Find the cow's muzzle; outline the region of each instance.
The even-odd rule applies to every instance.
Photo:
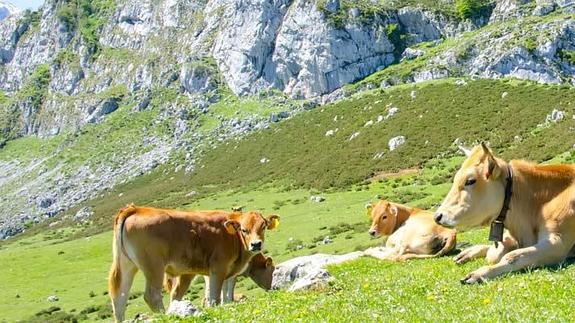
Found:
[[[252,241],[250,244],[250,248],[249,246],[250,251],[261,251],[262,245],[262,241],[260,240],[256,241]]]

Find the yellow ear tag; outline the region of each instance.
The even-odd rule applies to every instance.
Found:
[[[276,228],[278,227],[280,222],[279,219],[275,218],[272,220],[273,227]]]

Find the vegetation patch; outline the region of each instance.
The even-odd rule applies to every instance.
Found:
[[[90,50],[93,58],[97,55],[100,49],[99,44],[99,33],[109,17],[115,8],[115,0],[64,0],[58,9],[57,14],[58,19],[67,26],[71,30],[77,30],[83,41]]]
[[[362,181],[382,171],[391,171],[420,166],[427,160],[454,149],[453,141],[459,138],[469,143],[487,140],[498,149],[514,146],[505,157],[525,157],[541,161],[571,149],[572,143],[564,141],[551,141],[539,149],[532,149],[535,142],[546,141],[547,135],[531,135],[532,130],[544,121],[552,106],[573,113],[574,94],[569,88],[540,85],[529,82],[487,80],[469,81],[465,86],[459,86],[448,80],[399,87],[385,91],[375,90],[293,118],[263,131],[252,134],[243,140],[227,142],[206,154],[201,163],[201,171],[194,173],[191,180],[199,186],[214,185],[228,185],[236,187],[256,182],[281,181],[294,187],[321,188],[335,187],[342,188]],[[573,120],[569,118],[564,122],[540,131],[569,134],[569,127],[573,126]],[[408,143],[393,151],[389,151],[388,142],[391,138],[402,135]],[[399,112],[387,120],[377,123],[378,118],[386,116],[391,107],[397,107]],[[333,136],[326,135],[327,131],[338,129]],[[374,158],[378,152],[384,152],[383,158]],[[260,164],[262,157],[269,159],[268,163]],[[230,165],[229,158],[230,154],[234,156],[234,163]],[[416,98],[412,100],[411,91],[416,92]],[[521,142],[516,142],[516,137],[524,138]],[[507,98],[501,98],[504,92],[508,93]],[[354,133],[359,133],[356,138],[350,139]],[[369,126],[364,126],[370,121],[374,123]]]
[[[0,146],[4,145],[6,141],[20,136],[21,122],[20,118],[21,110],[26,108],[38,111],[41,107],[46,97],[50,80],[50,68],[46,63],[38,66],[35,70],[27,79],[23,87],[13,96],[9,99],[3,95],[0,104]],[[30,115],[36,115],[36,113],[30,113]]]

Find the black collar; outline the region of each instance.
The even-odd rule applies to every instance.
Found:
[[[494,241],[497,248],[498,242],[502,242],[503,240],[504,222],[508,211],[511,198],[512,194],[513,178],[512,166],[508,163],[508,170],[506,180],[505,193],[504,202],[501,210],[499,214],[495,220],[491,224],[489,235],[489,241]]]

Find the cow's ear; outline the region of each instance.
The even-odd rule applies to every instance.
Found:
[[[270,230],[276,229],[279,225],[279,221],[280,217],[281,216],[273,214],[275,215],[270,215],[268,218],[267,225],[267,229]]]
[[[497,179],[500,173],[500,169],[491,150],[486,144],[487,143],[483,142],[481,144],[484,154],[484,158],[483,158],[485,166],[485,172],[484,170],[485,177],[488,181],[490,178]]]
[[[224,224],[224,226],[229,234],[235,234],[239,231],[240,227],[240,223],[235,220],[227,220]]]
[[[398,213],[398,210],[396,206],[392,205],[391,204],[389,209],[391,214],[395,217],[397,217]]]
[[[242,215],[242,213],[238,211],[232,211],[229,215],[228,217],[229,219],[239,221]]]
[[[367,203],[365,206],[367,216],[371,218],[371,213],[373,209],[373,203]]]
[[[274,266],[273,259],[270,257],[269,256],[266,260],[266,268],[268,268]]]

